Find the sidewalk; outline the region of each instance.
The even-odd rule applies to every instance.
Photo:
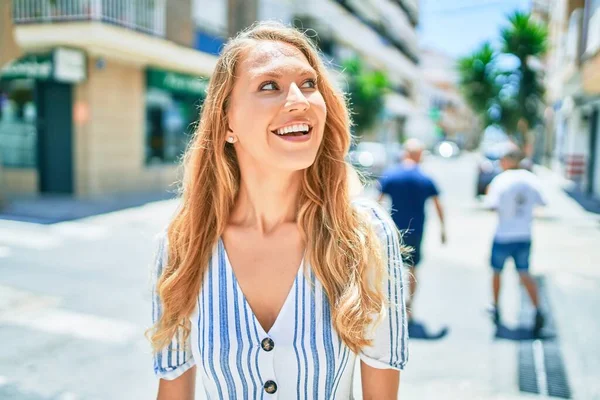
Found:
[[[548,204],[547,207],[540,209],[540,213],[537,216],[543,219],[552,219],[563,220],[567,223],[572,223],[578,225],[593,226],[600,227],[600,215],[588,211],[575,199],[569,193],[571,182],[565,179],[551,170],[543,166],[535,165],[534,172],[541,181],[545,196]]]
[[[8,200],[6,206],[0,209],[0,220],[11,220],[44,224],[51,224],[78,219],[144,205],[146,203],[174,198],[175,194],[165,191],[149,192],[126,194],[117,194],[88,199],[80,199],[69,196],[43,196],[27,198],[19,198]]]

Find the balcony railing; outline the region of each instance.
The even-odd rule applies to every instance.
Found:
[[[166,21],[166,0],[13,0],[13,19],[15,23],[21,24],[78,21],[98,21],[115,25],[157,36],[164,37]]]
[[[364,24],[368,26],[378,34],[383,42],[394,47],[402,53],[414,63],[416,64],[420,61],[418,55],[414,52],[401,40],[389,31],[380,21],[374,22],[363,17],[352,5],[348,0],[336,0],[341,6],[356,17]]]

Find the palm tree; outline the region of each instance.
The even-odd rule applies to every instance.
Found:
[[[467,102],[470,106],[481,118],[485,126],[494,122],[490,110],[494,104],[498,94],[499,88],[496,82],[496,74],[494,70],[494,60],[495,54],[494,50],[489,42],[485,42],[481,47],[472,54],[464,57],[458,60],[459,85]]]
[[[389,82],[386,74],[380,71],[374,71],[368,70],[360,59],[358,57],[348,59],[342,62],[342,67],[347,78],[348,86],[347,90],[349,105],[351,111],[354,131],[358,134],[363,134],[373,127],[376,123],[385,105],[385,95],[389,87]]]
[[[548,35],[547,28],[543,25],[534,21],[530,14],[517,11],[509,16],[509,25],[501,30],[502,49],[503,53],[511,54],[519,60],[518,74],[519,78],[518,92],[516,97],[517,105],[521,115],[521,125],[525,131],[539,123],[541,119],[541,106],[544,94],[544,88],[541,82],[540,75],[531,65],[531,60],[540,57],[546,52],[548,43]]]

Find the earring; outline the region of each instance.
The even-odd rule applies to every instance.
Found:
[[[226,141],[231,144],[233,144],[235,141],[235,137],[233,136],[229,136]]]

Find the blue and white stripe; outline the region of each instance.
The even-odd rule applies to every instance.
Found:
[[[191,316],[191,333],[187,342],[183,343],[181,335],[175,338],[169,347],[155,355],[155,374],[162,379],[174,379],[196,364],[208,399],[351,399],[353,371],[357,355],[341,342],[331,323],[331,308],[323,288],[306,261],[301,265],[289,294],[273,327],[267,332],[261,327],[240,288],[228,259],[223,243],[219,241],[212,256],[197,302],[197,308]],[[398,236],[392,223],[382,210],[369,206],[364,211],[369,215],[381,239],[389,267],[389,279],[385,286],[390,302],[385,320],[373,331],[373,346],[363,349],[358,355],[362,361],[376,368],[403,369],[408,357],[406,319],[403,295],[400,250]],[[157,279],[166,260],[166,240],[162,240],[157,264]],[[262,387],[267,380],[275,380],[278,388],[275,394],[267,394]],[[160,315],[160,301],[155,291],[153,299],[153,316],[155,321]],[[262,349],[261,341],[269,336],[276,345],[269,353]]]

